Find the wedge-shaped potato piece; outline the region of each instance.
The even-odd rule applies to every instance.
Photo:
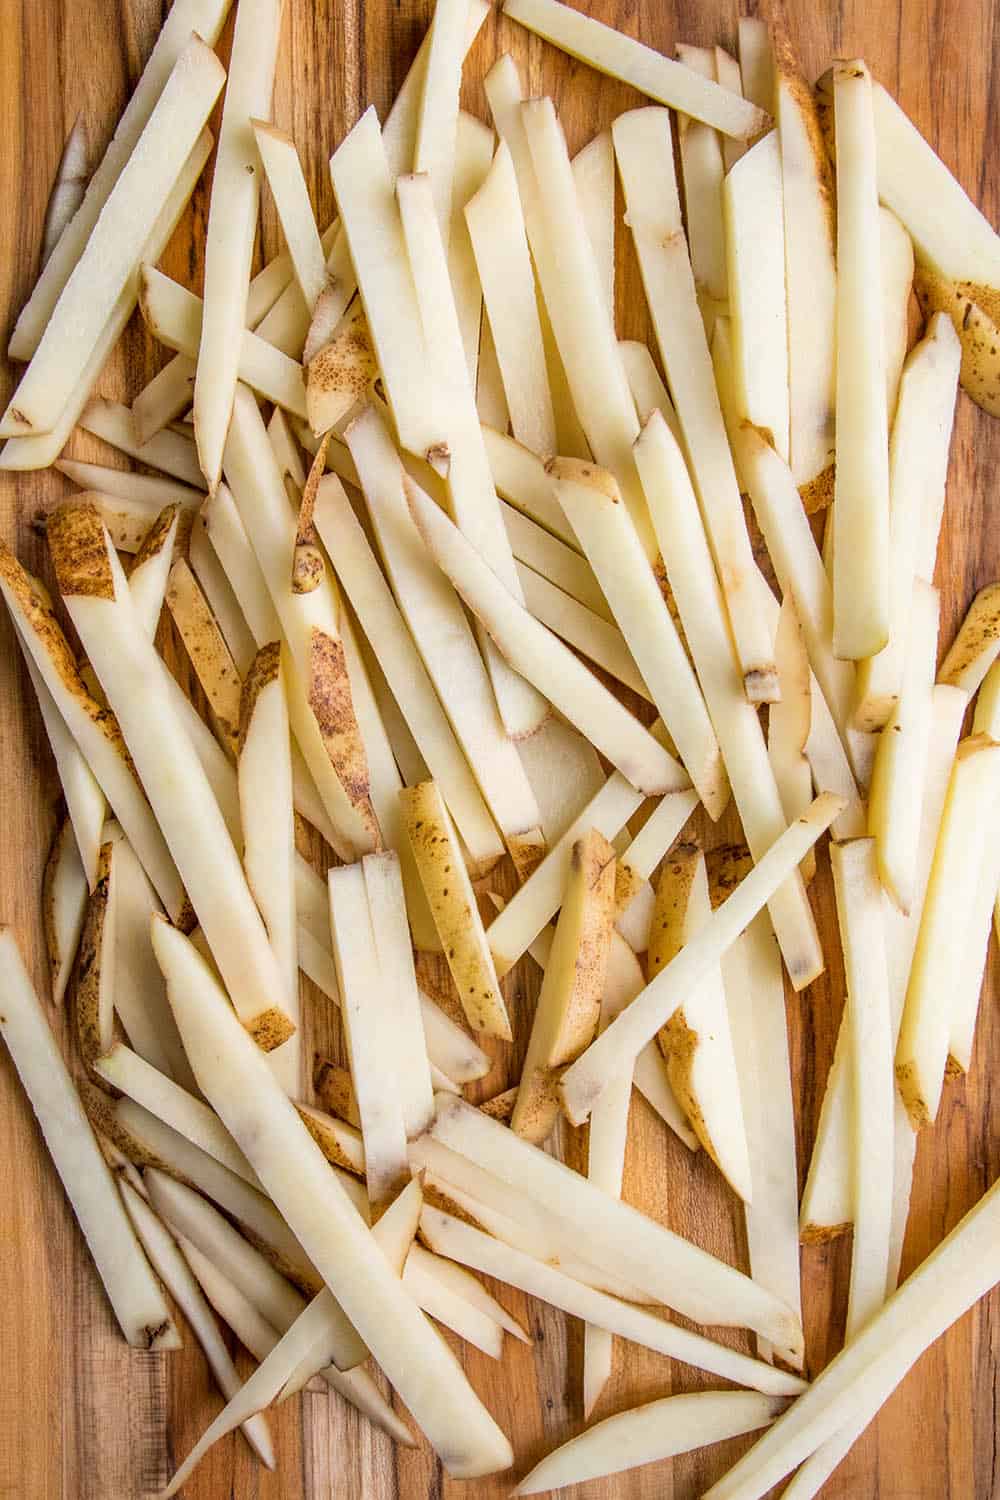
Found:
[[[808,812],[779,837],[729,899],[708,920],[701,930],[645,990],[564,1074],[560,1084],[564,1107],[572,1123],[581,1123],[609,1083],[634,1058],[683,1001],[689,991],[731,945],[767,901],[790,869],[795,870],[804,855],[843,808],[842,799],[825,792],[815,800]]]
[[[146,533],[129,574],[129,592],[146,634],[151,640],[155,637],[167,593],[181,514],[179,505],[170,505],[163,509]]]
[[[135,420],[129,408],[101,397],[94,397],[87,405],[79,419],[79,425],[143,464],[163,472],[188,485],[201,489],[204,485],[193,441],[172,430],[159,431],[143,444],[137,440]]]
[[[726,263],[736,376],[742,415],[755,426],[768,432],[777,451],[785,460],[789,459],[789,404],[788,339],[782,197],[781,150],[778,132],[773,132],[752,147],[726,177],[722,195],[726,230]]]
[[[61,1004],[76,956],[87,912],[88,885],[70,820],[66,817],[57,829],[45,867],[42,891],[42,912],[53,999],[56,1004]]]
[[[812,723],[811,673],[800,626],[790,595],[783,598],[775,640],[775,656],[779,674],[782,696],[780,703],[771,705],[769,709],[767,745],[768,754],[786,819],[790,822],[804,811],[812,799],[812,772],[806,752]],[[811,852],[802,869],[803,878],[808,882],[815,875],[815,853]]]
[[[187,159],[197,141],[225,79],[224,69],[206,44],[194,36],[178,56],[170,76],[101,211],[99,219],[64,286],[0,425],[0,434],[7,437],[52,431],[86,368],[93,349],[124,290]]]
[[[624,189],[629,221],[663,365],[675,398],[679,420],[715,561],[725,584],[725,599],[747,695],[752,702],[772,701],[777,689],[770,641],[752,601],[753,559],[712,370],[683,231],[680,205],[672,167],[673,147],[669,116],[665,110],[647,109],[621,115],[613,127],[616,155]],[[650,198],[649,183],[659,184],[657,194]]]
[[[937,655],[939,600],[936,589],[919,578],[914,581],[905,658],[898,699],[878,744],[870,789],[868,826],[875,842],[879,879],[902,912],[907,913],[912,906],[921,820],[920,788],[924,787],[933,713],[934,672]]]
[[[830,1437],[851,1425],[863,1430],[926,1348],[1000,1279],[997,1229],[1000,1222],[1000,1191],[995,1186],[981,1199],[866,1326],[824,1370],[767,1434],[706,1494],[713,1500],[759,1500]]]
[[[131,408],[136,440],[139,444],[147,443],[191,407],[196,367],[196,361],[183,355],[174,355],[142,390],[134,400]],[[146,254],[143,261],[148,264],[152,262],[152,257]]]
[[[365,394],[379,372],[361,301],[356,298],[335,327],[329,341],[322,346],[309,362],[307,373],[306,398],[308,418],[313,431],[317,436],[328,432]]]
[[[180,557],[172,566],[165,602],[217,722],[220,735],[231,756],[235,757],[239,738],[241,679],[217,622],[186,560]]]
[[[953,953],[964,953],[976,893],[982,874],[987,840],[994,836],[994,817],[1000,773],[1000,745],[985,735],[974,735],[959,744],[941,820],[910,976],[896,1054],[896,1079],[915,1128],[935,1120],[948,1056],[951,1010]]]
[[[365,1176],[365,1157],[363,1141],[360,1131],[331,1115],[307,1105],[298,1102],[296,1106],[304,1123],[330,1163],[358,1176]]]
[[[687,779],[683,770],[562,643],[524,609],[480,558],[460,532],[415,485],[405,485],[412,514],[434,556],[468,605],[482,619],[494,640],[515,669],[521,672],[629,778],[648,795],[681,788]]]
[[[435,782],[428,782],[400,793],[404,824],[466,1017],[473,1029],[511,1040],[510,1024],[487,939],[479,914],[476,899],[444,801]]]
[[[273,197],[297,282],[308,307],[312,310],[327,286],[326,258],[313,213],[298,153],[290,136],[265,120],[253,119],[250,124]]]
[[[106,798],[45,682],[28,647],[27,639],[15,622],[15,632],[22,651],[56,765],[69,816],[68,821],[83,871],[85,888],[93,888],[107,810]]]
[[[889,639],[889,478],[876,150],[871,78],[863,61],[855,60],[836,65],[833,77],[837,147],[837,348],[835,517],[834,586],[834,649],[839,657],[859,659],[877,654]]]
[[[113,1176],[104,1159],[9,928],[0,928],[0,983],[4,995],[0,1029],[109,1298],[125,1339],[136,1348],[174,1350],[182,1342],[169,1308],[126,1215]]]
[[[454,1290],[436,1277],[434,1267],[453,1264],[432,1255],[418,1244],[414,1244],[408,1256],[403,1274],[403,1285],[423,1311],[493,1359],[501,1359],[503,1344],[503,1330],[491,1317],[456,1294]]]
[[[556,452],[555,417],[549,385],[533,272],[516,177],[508,145],[502,140],[489,173],[478,193],[466,204],[465,217],[483,290],[486,314],[493,336],[513,433],[517,441],[543,457]]]
[[[349,1070],[317,1056],[313,1080],[314,1091],[323,1106],[341,1119],[360,1130],[361,1118]]]
[[[204,493],[189,485],[158,476],[131,473],[125,470],[68,459],[58,459],[55,466],[82,489],[91,490],[126,501],[143,502],[157,513],[165,506],[176,503],[192,509],[201,503]]]
[[[648,563],[613,476],[576,461],[559,459],[549,466],[558,499],[587,555],[661,717],[710,816],[717,819],[728,800],[729,788],[718,744],[698,683],[680,640],[652,568]]]
[[[542,459],[512,438],[485,422],[481,429],[497,491],[508,504],[578,552],[579,542],[554,496],[551,483]]]
[[[727,624],[724,598],[714,571],[705,530],[681,451],[663,419],[655,411],[648,421],[636,450],[663,556],[708,709],[720,743],[736,806],[752,853],[758,859],[787,826],[757,713],[740,687],[739,670]],[[769,907],[789,975],[797,990],[806,986],[822,970],[823,960],[812,912],[798,871]],[[754,566],[752,592],[766,591]],[[756,616],[766,624],[765,611],[754,601]]]
[[[938,673],[938,681],[962,688],[970,696],[979,688],[1000,651],[1000,583],[994,583],[986,586],[977,593],[947,654]]]
[[[344,1194],[325,1159],[234,1016],[206,966],[183,937],[160,922],[153,941],[170,974],[170,996],[183,1038],[200,1071],[199,1083],[237,1141],[245,1148],[262,1182],[305,1241],[307,1249],[334,1283],[347,1314],[454,1475],[471,1477],[508,1466],[512,1458],[509,1444],[473,1393],[456,1362],[426,1324]]]
[[[256,644],[236,594],[209,539],[204,518],[200,510],[193,518],[189,543],[189,560],[191,568],[214,616],[241,678],[246,676],[256,654]]]
[[[701,1143],[737,1193],[746,1203],[752,1200],[751,1174],[736,1059],[730,1030],[721,970],[716,962],[659,1031],[658,1038],[675,1096]],[[702,930],[712,911],[704,855],[696,844],[677,845],[663,865],[651,924],[647,964],[651,981]]]
[[[646,951],[655,895],[648,881],[672,846],[677,835],[676,812],[669,798],[664,798],[650,814],[640,830],[627,846],[619,859],[616,874],[615,907],[615,925],[636,953]]]
[[[609,75],[622,80],[655,99],[739,139],[750,139],[766,127],[767,117],[763,111],[638,42],[557,0],[505,0],[504,13],[570,55]]]
[[[960,361],[960,344],[948,317],[938,313],[930,320],[925,338],[916,346],[903,368],[890,447],[890,637],[885,649],[858,664],[856,680],[857,704],[853,720],[862,730],[880,729],[887,721],[898,694],[904,663],[914,576],[932,582],[944,501]]]
[[[90,1065],[111,1047],[113,1040],[113,1023],[115,1000],[115,961],[117,914],[117,874],[114,844],[108,842],[101,846],[94,890],[91,894],[80,942],[80,957],[75,999],[77,1036],[81,1057]]]
[[[705,1391],[691,1394],[668,1397],[610,1417],[551,1452],[532,1469],[513,1493],[517,1495],[537,1494],[613,1474],[661,1460],[770,1425],[785,1407],[782,1399],[749,1393]]]
[[[793,1354],[802,1347],[801,1328],[785,1305],[743,1276],[604,1192],[548,1155],[462,1101],[441,1098],[432,1133],[436,1139],[473,1159],[476,1163],[558,1217],[582,1237],[591,1259],[610,1267],[694,1321],[751,1327]],[[583,1314],[590,1323],[600,1319]]]
[[[511,1126],[517,1134],[539,1146],[549,1138],[558,1116],[559,1101],[555,1086],[559,1070],[583,1051],[596,1032],[611,940],[615,866],[614,849],[601,834],[593,830],[573,846],[566,889],[535,1012]]]
[[[155,1269],[184,1315],[201,1346],[213,1375],[224,1396],[230,1400],[240,1388],[241,1382],[207,1300],[176,1242],[141,1195],[126,1181],[121,1181],[120,1190],[129,1218]],[[243,1424],[244,1435],[262,1463],[271,1470],[276,1466],[276,1460],[268,1426],[263,1415],[257,1414]]]

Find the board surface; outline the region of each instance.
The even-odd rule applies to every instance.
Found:
[[[156,1493],[220,1404],[193,1338],[175,1355],[138,1354],[123,1345],[5,1053],[0,1071],[0,1496],[26,1500],[127,1500]],[[95,159],[114,127],[167,7],[158,0],[0,0],[0,329],[4,342],[36,273],[46,201],[64,138],[82,110]],[[811,78],[835,56],[864,55],[993,222],[1000,218],[1000,109],[996,104],[998,10],[989,0],[788,2],[788,22]],[[885,1500],[978,1500],[1000,1493],[996,1440],[1000,1299],[996,1292],[924,1357],[822,1493]],[[331,217],[328,155],[370,101],[384,114],[427,27],[430,0],[287,0],[273,119],[291,132],[304,158],[319,218]],[[331,1394],[306,1394],[273,1417],[280,1471],[263,1472],[238,1434],[215,1447],[184,1491],[188,1499],[425,1500],[427,1496],[497,1500],[511,1491],[511,1475],[463,1485],[449,1481],[426,1448],[397,1449]],[[39,878],[54,825],[59,785],[5,614],[0,630],[0,921],[12,924],[42,985]],[[1000,1172],[1000,1144],[992,1112],[991,1073],[1000,1062],[999,970],[992,951],[971,1076],[947,1086],[938,1125],[920,1141],[904,1275],[935,1246]],[[508,1338],[501,1365],[463,1346],[461,1356],[476,1388],[511,1437],[520,1476],[546,1451],[582,1426],[582,1326],[503,1287],[498,1294],[534,1334],[530,1349]],[[942,653],[975,590],[1000,575],[1000,528],[993,515],[1000,428],[962,396],[956,422],[948,503],[937,577],[942,596]],[[744,1265],[745,1246],[735,1203],[703,1154],[691,1159],[638,1099],[634,1100],[625,1196],[718,1254]],[[465,106],[487,119],[481,76],[501,51],[513,53],[529,94],[553,94],[574,151],[640,97],[562,56],[495,12],[488,20],[466,66]],[[842,984],[826,855],[812,890],[829,964],[828,974],[789,1005],[802,1172],[807,1162],[841,1006]],[[588,11],[669,53],[678,41],[735,46],[735,7],[720,0],[591,0]],[[596,1500],[686,1500],[700,1494],[747,1445],[742,1440],[564,1493]],[[845,1240],[802,1252],[808,1360],[814,1374],[840,1346],[846,1298],[850,1246]],[[59,474],[0,476],[1,532],[31,569],[48,570],[37,518],[71,488]],[[614,1377],[596,1416],[699,1384],[698,1374],[616,1340]],[[101,394],[129,401],[165,359],[136,318],[96,387]],[[161,264],[168,273],[199,289],[208,194],[203,181]],[[619,229],[618,335],[647,338],[645,306],[627,234]],[[511,980],[512,1009],[524,1038],[538,981],[527,960]],[[78,432],[69,450],[75,457],[115,461],[110,449]],[[313,1028],[319,1045],[335,1046],[327,1013],[314,995]],[[281,242],[267,204],[262,249],[272,255]],[[502,1057],[483,1090],[483,1098],[506,1085]],[[0,396],[5,406],[15,373],[3,363]],[[184,671],[183,650],[173,641],[167,649]]]

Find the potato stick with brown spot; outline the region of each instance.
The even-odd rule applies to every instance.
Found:
[[[196,675],[215,716],[221,738],[231,757],[235,758],[239,736],[241,679],[224,638],[205,597],[186,560],[178,559],[171,569],[165,602],[185,647]]]

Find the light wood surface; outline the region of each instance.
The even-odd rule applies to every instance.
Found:
[[[124,1500],[156,1493],[220,1404],[193,1338],[178,1355],[142,1355],[122,1343],[6,1055],[0,1061],[0,1496],[18,1500]],[[167,7],[157,0],[0,0],[0,307],[3,341],[36,273],[47,195],[65,136],[82,109],[95,155],[112,131]],[[996,8],[988,0],[789,2],[789,23],[812,78],[835,56],[864,55],[993,221],[999,216]],[[893,1500],[970,1500],[1000,1493],[996,1447],[1000,1302],[995,1293],[924,1357],[823,1494]],[[273,116],[299,145],[321,222],[333,211],[326,161],[343,134],[371,100],[383,115],[424,32],[429,0],[287,0]],[[184,1491],[188,1499],[407,1500],[465,1495],[491,1500],[510,1493],[511,1475],[465,1485],[449,1482],[425,1447],[398,1451],[332,1394],[307,1394],[274,1416],[280,1471],[266,1475],[238,1435],[217,1446]],[[39,876],[54,826],[58,786],[38,714],[5,617],[0,618],[0,919],[14,926],[40,983],[45,984],[39,924]],[[991,1071],[1000,1059],[996,961],[992,956],[971,1077],[948,1083],[937,1128],[921,1137],[904,1273],[922,1259],[982,1193],[1000,1168],[991,1094]],[[508,1339],[501,1365],[465,1347],[460,1353],[472,1381],[513,1441],[518,1475],[582,1424],[580,1325],[501,1287],[501,1300],[531,1327],[531,1348]],[[974,591],[1000,574],[1000,531],[993,517],[1000,426],[960,398],[939,578],[943,650]],[[633,1106],[625,1196],[717,1254],[744,1264],[745,1244],[735,1203],[703,1154],[692,1160],[637,1098]],[[554,95],[573,150],[639,98],[492,15],[466,66],[465,105],[487,118],[480,78],[502,50],[514,53],[529,93]],[[843,997],[826,855],[813,889],[830,968],[789,1010],[804,1173]],[[594,0],[586,9],[669,53],[678,41],[735,45],[735,10],[720,0]],[[808,1361],[816,1372],[840,1346],[850,1251],[842,1241],[803,1252]],[[685,1500],[702,1492],[747,1444],[742,1440],[565,1494],[633,1500]],[[47,572],[37,520],[70,486],[51,472],[0,479],[3,532],[30,568]],[[697,1375],[618,1341],[613,1379],[596,1415],[698,1385]],[[136,318],[96,387],[104,395],[129,401],[164,360]],[[208,184],[202,183],[162,263],[168,273],[200,289]],[[647,338],[645,306],[627,234],[619,230],[619,336]],[[522,1049],[538,984],[529,960],[507,982]],[[311,1030],[321,1044],[336,1048],[328,1007],[310,994]],[[69,449],[76,457],[116,461],[98,441],[77,433]],[[502,1049],[482,1097],[504,1088],[511,1049]],[[268,203],[262,249],[271,255],[281,242]],[[0,393],[5,405],[14,373],[4,365]],[[167,650],[184,671],[183,650],[173,639]],[[736,835],[724,824],[712,839]]]

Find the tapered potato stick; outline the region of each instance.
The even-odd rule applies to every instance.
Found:
[[[68,279],[0,425],[0,434],[7,437],[52,431],[85,371],[92,352],[122,293],[196,142],[226,77],[219,60],[197,36],[182,51],[133,151],[105,202],[100,218]]]
[[[494,1359],[500,1359],[503,1345],[503,1329],[482,1311],[459,1297],[448,1287],[437,1280],[430,1267],[447,1264],[415,1243],[408,1256],[403,1276],[403,1285],[418,1304],[427,1314]]]
[[[212,612],[186,560],[179,558],[172,566],[165,602],[217,722],[221,737],[231,756],[235,757],[239,738],[241,679]]]
[[[238,597],[210,541],[204,515],[199,511],[193,519],[189,547],[189,559],[190,565],[220,628],[227,647],[241,677],[245,677],[256,654],[256,644]]]
[[[962,688],[970,696],[979,688],[1000,651],[1000,583],[994,583],[986,586],[977,593],[947,654],[938,673],[938,681]]]
[[[170,430],[158,432],[143,444],[138,441],[133,416],[129,408],[97,396],[89,402],[79,418],[79,425],[145,465],[158,469],[190,486],[202,489],[204,483],[193,442]]]
[[[609,131],[605,130],[596,136],[572,158],[573,175],[582,216],[605,293],[606,302],[613,319],[615,314],[615,173],[613,145]]]
[[[528,614],[457,529],[415,485],[404,485],[411,511],[432,553],[470,608],[477,612],[514,669],[521,672],[627,776],[648,795],[679,789],[687,778],[681,768],[557,638]]]
[[[877,654],[889,638],[889,513],[888,458],[877,185],[871,79],[863,61],[840,62],[834,71],[837,148],[837,458],[835,482],[835,534],[842,543],[834,552],[834,648],[838,656],[857,659]]]
[[[778,132],[773,132],[751,148],[726,177],[722,194],[726,231],[726,260],[736,379],[742,416],[756,427],[769,432],[776,451],[789,461],[789,411],[788,336],[785,282],[785,248],[783,228],[781,154]]]
[[[551,482],[545,470],[543,460],[503,432],[484,424],[482,432],[497,491],[509,504],[575,550],[581,550],[574,533],[553,494]]]
[[[447,449],[446,478],[452,514],[469,541],[518,599],[520,587],[507,535],[504,528],[476,410],[474,388],[468,373],[443,244],[436,221],[429,179],[415,176],[398,179],[397,192],[404,240],[410,264],[428,357],[441,393],[442,435]],[[549,710],[544,701],[529,684],[518,681],[491,641],[484,653],[503,723],[516,739],[536,730]]]
[[[53,1000],[57,1005],[61,1004],[76,955],[87,909],[88,883],[80,857],[71,821],[66,817],[56,831],[45,867],[42,890],[42,913]]]
[[[239,1143],[250,1148],[250,1160],[262,1181],[307,1242],[307,1248],[334,1282],[347,1312],[422,1427],[447,1460],[451,1472],[469,1477],[510,1465],[510,1446],[473,1394],[459,1368],[427,1325],[371,1239],[306,1129],[243,1032],[205,965],[183,937],[160,923],[153,939],[171,974],[171,999],[181,1032],[201,1072],[200,1084]]]
[[[152,334],[162,342],[188,356],[196,357],[204,324],[204,303],[193,294],[148,264],[141,267],[139,301],[143,317]],[[299,417],[307,416],[306,395],[301,365],[255,333],[243,329],[234,336],[237,377],[263,396]]]
[[[671,385],[715,563],[726,582],[724,593],[746,692],[752,702],[770,701],[776,691],[770,640],[751,599],[753,559],[719,404],[685,242],[681,231],[681,211],[672,169],[672,140],[668,115],[664,110],[647,109],[620,115],[613,128],[615,150],[646,295],[668,381]],[[659,183],[658,193],[650,199],[649,182]]]
[[[428,175],[443,242],[447,248],[451,214],[460,90],[468,12],[466,0],[437,0],[428,34],[427,58],[421,82],[413,149],[412,171]]]
[[[505,0],[504,13],[571,55],[613,77],[621,79],[655,99],[739,139],[749,139],[766,128],[767,118],[763,111],[620,32],[556,0]]]
[[[926,1348],[1000,1279],[997,1232],[1000,1196],[995,1186],[980,1200],[849,1345],[829,1365],[770,1431],[708,1493],[712,1500],[757,1500],[833,1435],[851,1425],[866,1426]]]
[[[752,853],[758,859],[787,826],[756,711],[741,692],[737,664],[726,624],[723,594],[715,576],[707,540],[683,457],[664,420],[655,411],[648,421],[636,450],[666,568],[726,765],[735,800]],[[770,912],[792,982],[797,989],[803,988],[822,970],[823,961],[816,928],[799,871],[770,904]],[[755,599],[756,615],[763,621],[766,614]]]
[[[276,964],[211,787],[179,722],[152,645],[136,627],[135,613],[120,566],[94,508],[69,507],[52,515],[48,533],[55,568],[66,605],[113,707],[117,709],[130,753],[161,826],[168,830],[189,897],[240,1012],[266,1049],[279,1044],[290,1034],[292,1024],[275,997],[282,995]]]
[[[768,724],[768,755],[786,819],[790,822],[804,810],[812,799],[812,772],[806,752],[812,721],[811,674],[800,625],[790,596],[786,594],[783,600],[775,640],[775,654],[782,694],[781,702],[770,706]],[[806,860],[802,871],[804,880],[811,880],[815,873],[815,853]]]
[[[76,991],[75,1008],[78,1046],[83,1061],[89,1065],[112,1046],[115,996],[115,962],[117,902],[116,896],[117,876],[114,844],[106,842],[100,848],[94,889],[90,897],[80,941],[80,961]]]
[[[361,1132],[334,1116],[300,1102],[295,1104],[300,1116],[328,1160],[333,1165],[363,1177],[365,1173],[365,1156]]]
[[[40,265],[43,269],[61,237],[77,212],[83,199],[89,178],[88,167],[88,144],[86,126],[81,113],[77,115],[64,146],[46,209]]]
[[[491,1065],[489,1058],[466,1031],[443,1012],[431,999],[421,992],[420,999],[424,1036],[428,1055],[444,1073],[456,1083],[463,1085],[483,1077],[488,1073]]]
[[[221,1336],[210,1306],[193,1273],[173,1238],[144,1199],[128,1182],[120,1182],[120,1190],[129,1218],[155,1269],[184,1315],[201,1346],[216,1382],[227,1399],[232,1399],[241,1383],[231,1357]],[[263,1415],[258,1414],[243,1424],[244,1436],[268,1469],[275,1468],[276,1460],[268,1426]]]
[[[555,1086],[560,1068],[580,1054],[596,1033],[611,941],[615,864],[614,849],[602,835],[593,830],[573,846],[566,889],[532,1025],[511,1126],[517,1134],[539,1146],[549,1138],[558,1117],[559,1101]]]
[[[514,437],[535,453],[547,457],[556,451],[555,417],[549,385],[531,261],[515,173],[508,146],[502,140],[487,178],[477,194],[466,204],[465,217],[482,286],[486,312],[491,325]]]
[[[653,701],[710,816],[717,819],[729,798],[729,787],[718,744],[698,682],[679,639],[654,572],[648,565],[613,476],[574,460],[555,459],[549,466],[558,500],[587,555],[652,696]]]
[[[191,407],[197,361],[176,353],[133,401],[131,408],[136,439],[139,444],[147,443]],[[150,263],[152,258],[148,254],[144,256],[144,263]]]
[[[190,486],[156,476],[134,474],[124,470],[71,460],[58,459],[55,466],[82,489],[91,490],[120,499],[142,502],[158,510],[174,502],[192,509],[201,503],[204,494]]]
[[[0,984],[3,994],[2,1034],[103,1283],[125,1339],[136,1348],[166,1350],[180,1347],[181,1339],[166,1302],[129,1223],[112,1174],[100,1150],[9,928],[0,928]]]
[[[565,1108],[572,1122],[580,1124],[612,1078],[626,1066],[682,1002],[685,993],[732,944],[766,902],[790,869],[795,869],[803,856],[842,809],[842,799],[823,792],[803,817],[784,831],[726,902],[714,912],[699,933],[646,989],[564,1074],[560,1086]]]
[[[314,217],[299,157],[291,137],[265,120],[251,119],[250,124],[273,197],[298,284],[307,305],[312,310],[327,285],[326,258]]]

